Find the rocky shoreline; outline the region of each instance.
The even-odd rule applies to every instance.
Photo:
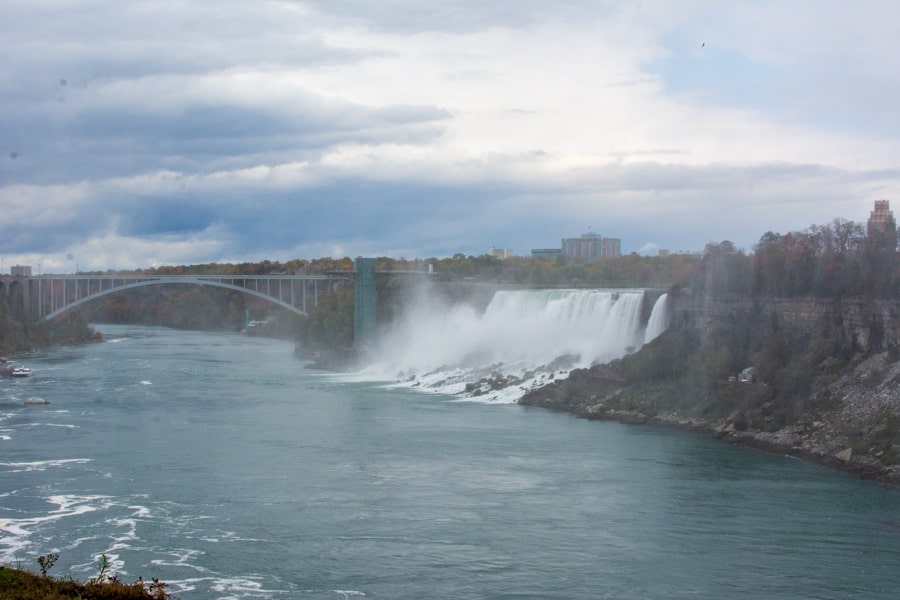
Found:
[[[832,454],[823,446],[809,443],[809,437],[804,427],[800,426],[788,428],[775,432],[753,431],[738,431],[733,424],[725,420],[713,422],[695,418],[688,418],[675,414],[659,414],[651,417],[636,411],[612,410],[590,414],[583,414],[579,411],[567,411],[581,418],[612,421],[625,424],[638,424],[674,428],[711,436],[724,442],[748,447],[776,454],[791,456],[827,467],[847,472],[864,479],[877,481],[884,484],[900,487],[900,465],[882,465],[877,459],[864,455],[855,454],[850,446]],[[528,404],[534,406],[541,404]]]
[[[526,394],[518,403],[573,414],[581,418],[677,428],[712,436],[722,441],[798,458],[893,486],[900,486],[900,452],[895,435],[900,408],[900,361],[892,361],[886,351],[861,360],[841,375],[815,386],[812,405],[828,408],[805,415],[792,424],[770,431],[747,427],[741,411],[735,410],[726,417],[712,419],[701,416],[687,416],[688,411],[626,409],[626,397],[678,395],[679,391],[675,385],[630,383],[613,375],[602,365],[571,373],[569,380],[559,381]]]
[[[873,457],[855,453],[850,445],[834,454],[826,446],[819,444],[811,439],[810,432],[805,426],[796,426],[783,429],[776,432],[752,431],[740,431],[735,428],[734,423],[727,420],[714,422],[685,418],[672,414],[649,417],[635,413],[606,414],[603,418],[619,422],[634,424],[638,423],[676,428],[708,435],[725,442],[748,447],[776,454],[794,457],[827,467],[848,472],[861,478],[900,487],[900,466],[883,464]]]

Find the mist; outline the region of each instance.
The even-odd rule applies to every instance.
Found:
[[[641,321],[644,292],[640,290],[539,290],[497,291],[483,312],[468,304],[451,303],[427,287],[416,291],[415,296],[398,319],[380,332],[378,342],[370,349],[362,376],[487,402],[514,402],[527,390],[568,374],[569,370],[616,359],[635,349],[665,329],[664,309],[651,316],[650,328]]]

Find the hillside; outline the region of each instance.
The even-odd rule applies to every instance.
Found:
[[[98,333],[91,329],[81,315],[73,312],[63,316],[51,322],[44,321],[35,323],[11,310],[4,297],[0,295],[0,355],[16,354],[44,347],[97,341],[101,338]]]

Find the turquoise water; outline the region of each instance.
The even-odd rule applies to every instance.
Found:
[[[478,404],[303,369],[286,343],[249,337],[124,326],[101,326],[106,343],[49,350],[17,359],[37,372],[30,380],[0,379],[0,562],[35,567],[37,555],[57,551],[62,557],[50,573],[84,579],[96,575],[99,555],[106,552],[121,579],[159,577],[183,600],[218,598],[484,598],[611,598],[896,598],[900,587],[900,492],[799,461],[723,444],[705,437],[669,430],[588,421],[512,404]],[[23,407],[29,396],[44,397],[50,405]]]

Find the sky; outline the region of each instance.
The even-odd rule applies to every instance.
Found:
[[[0,225],[0,271],[20,263],[43,273],[344,256],[439,257],[509,248],[520,256],[588,232],[621,239],[623,252],[694,251],[725,239],[749,251],[765,232],[800,230],[838,218],[865,222],[875,199],[900,200],[900,3],[889,0],[733,0],[378,0],[128,0],[0,0]]]

